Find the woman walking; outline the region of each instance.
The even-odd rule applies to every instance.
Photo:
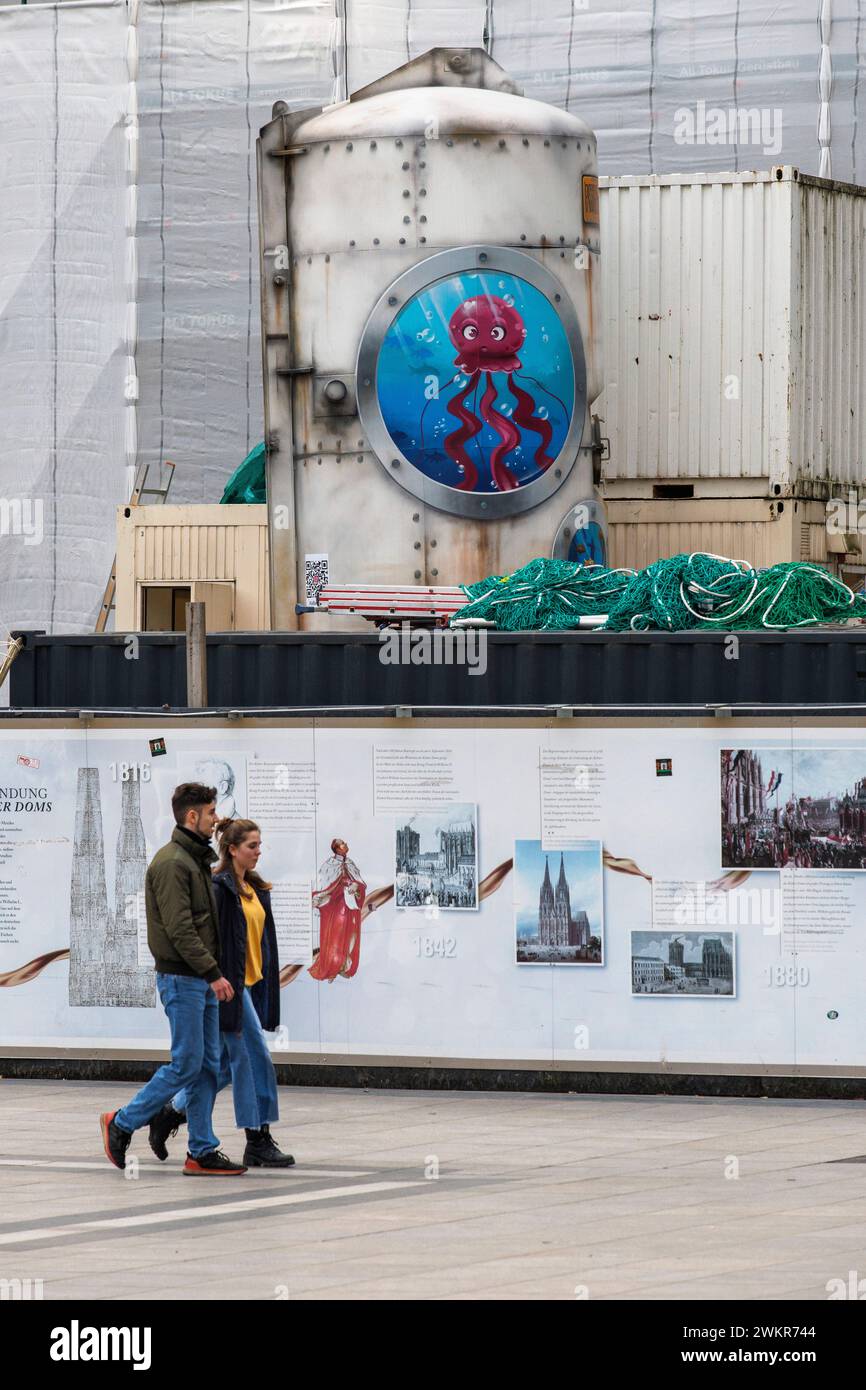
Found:
[[[213,884],[218,909],[220,968],[234,989],[234,997],[219,1006],[222,1049],[219,1090],[231,1080],[236,1122],[247,1134],[244,1163],[247,1167],[289,1167],[295,1162],[292,1156],[281,1152],[271,1136],[270,1125],[278,1120],[277,1080],[263,1031],[274,1031],[279,1023],[279,964],[269,885],[256,870],[261,851],[260,828],[250,820],[225,818],[216,825],[219,860],[214,871]],[[183,1091],[150,1122],[150,1146],[159,1158],[167,1157],[166,1140],[185,1119],[186,1097]]]

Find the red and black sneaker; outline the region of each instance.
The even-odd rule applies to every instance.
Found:
[[[232,1162],[221,1150],[216,1149],[195,1157],[188,1153],[183,1170],[184,1175],[203,1176],[232,1176],[244,1174],[247,1170],[244,1165]]]
[[[121,1129],[115,1122],[115,1117],[118,1111],[100,1114],[100,1124],[105,1152],[110,1162],[119,1169],[125,1169],[125,1155],[131,1141],[132,1134]]]

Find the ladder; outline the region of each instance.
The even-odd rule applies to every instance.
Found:
[[[320,590],[315,605],[296,605],[297,614],[318,612],[343,613],[363,617],[379,626],[392,624],[395,619],[414,620],[418,623],[446,624],[449,618],[470,601],[460,586],[400,586],[355,584],[351,585],[327,585]]]
[[[146,487],[149,468],[147,463],[140,464],[137,469],[128,505],[133,506],[140,505],[142,498],[146,496],[157,498],[160,505],[164,504],[172,482],[175,467],[174,463],[166,461],[163,466],[167,471],[167,478],[164,487],[154,488]],[[94,629],[98,634],[105,631],[108,618],[115,606],[117,556],[115,555]]]

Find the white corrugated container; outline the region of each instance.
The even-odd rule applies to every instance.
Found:
[[[610,442],[610,460],[603,465],[607,497],[659,497],[658,482],[693,483],[693,497],[828,497],[838,485],[866,483],[866,265],[866,188],[804,176],[788,165],[761,172],[600,178],[605,387],[596,408]]]

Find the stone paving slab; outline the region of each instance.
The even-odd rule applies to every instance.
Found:
[[[595,1300],[826,1300],[829,1279],[866,1276],[866,1164],[837,1162],[866,1153],[866,1104],[853,1101],[793,1101],[281,1088],[277,1139],[299,1159],[295,1169],[231,1179],[185,1179],[183,1132],[172,1142],[167,1165],[156,1162],[141,1131],[133,1142],[137,1176],[128,1180],[104,1160],[96,1117],[134,1094],[135,1087],[104,1083],[0,1080],[0,1279],[43,1279],[45,1299],[438,1300],[575,1300],[584,1285]],[[230,1098],[222,1095],[214,1119],[224,1149],[239,1158],[244,1138],[234,1127]],[[727,1176],[733,1156],[740,1176]]]

